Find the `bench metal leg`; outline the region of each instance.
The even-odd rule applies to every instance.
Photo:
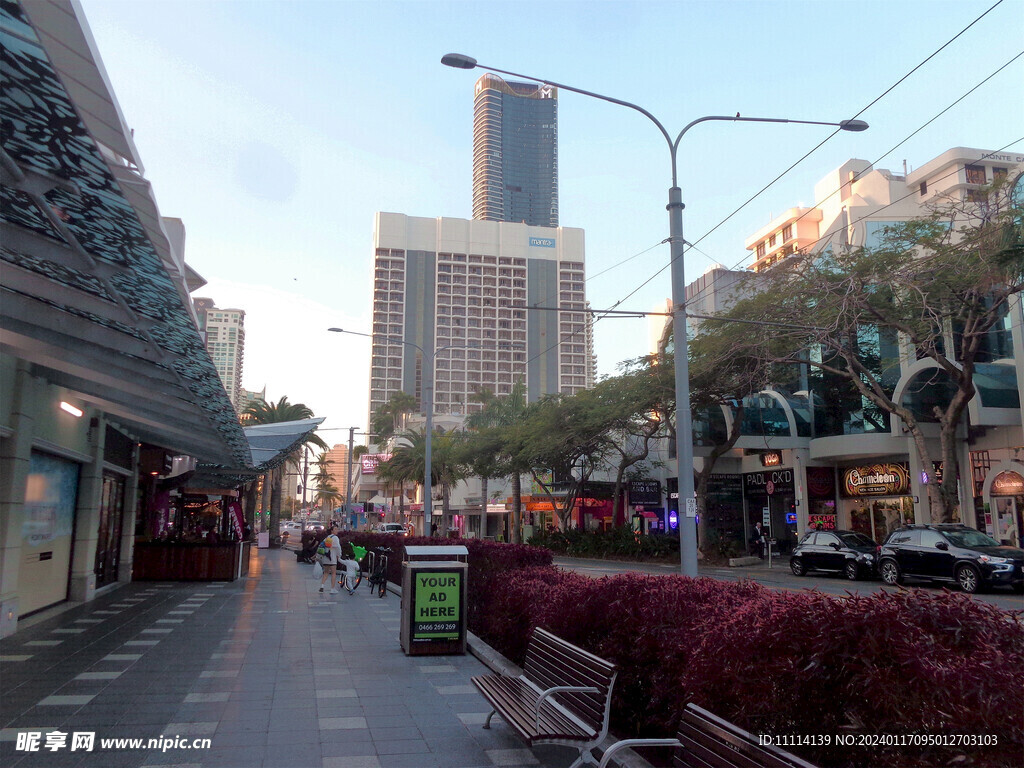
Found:
[[[496,714],[496,710],[492,710],[487,717],[484,726],[483,724],[483,729],[490,729],[490,724],[492,717]]]
[[[591,752],[589,748],[580,750],[580,754],[577,760],[568,767],[571,768],[579,768],[586,764],[597,766],[598,762]]]

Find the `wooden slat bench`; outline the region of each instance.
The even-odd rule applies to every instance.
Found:
[[[608,732],[611,696],[617,671],[614,665],[537,626],[529,639],[523,675],[517,677],[495,674],[473,677],[471,681],[493,708],[483,728],[488,728],[494,714],[499,714],[527,744],[557,744],[578,748],[580,755],[570,768],[577,768],[585,763],[598,764],[591,750],[604,740]]]
[[[653,739],[631,739],[618,742],[605,751],[599,768],[605,768],[619,750],[628,747],[678,745],[673,764],[677,768],[817,768],[814,765],[778,747],[759,744],[758,737],[721,718],[691,703],[686,706],[680,725],[677,740]]]

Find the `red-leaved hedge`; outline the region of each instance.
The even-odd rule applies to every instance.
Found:
[[[388,570],[389,582],[401,584],[401,563],[405,560],[404,546],[434,546],[465,545],[468,550],[468,592],[466,609],[470,628],[475,627],[480,622],[482,609],[491,591],[491,582],[507,573],[518,569],[545,566],[551,567],[553,554],[550,550],[538,547],[508,544],[476,539],[444,539],[425,537],[405,537],[393,535],[361,532],[347,532],[339,534],[343,542],[351,541],[369,550],[378,546],[387,546],[393,550],[389,557]]]
[[[832,736],[833,745],[792,747],[792,751],[822,766],[895,767],[960,765],[1020,767],[1024,750],[1024,629],[1018,617],[958,594],[920,591],[885,593],[839,599],[816,592],[776,592],[750,582],[730,583],[704,579],[626,575],[595,580],[547,566],[503,573],[488,583],[487,599],[472,629],[513,661],[522,664],[530,629],[538,625],[619,665],[620,671],[613,701],[613,731],[620,737],[674,735],[683,708],[689,700],[755,733]],[[999,744],[986,746],[833,746],[836,734],[905,736],[910,734],[995,736]]]
[[[918,590],[835,598],[814,591],[778,592],[753,583],[630,574],[597,580],[553,568],[550,550],[477,540],[444,540],[349,532],[343,536],[365,547],[392,546],[389,579],[399,584],[404,545],[465,544],[469,550],[469,628],[511,660],[522,665],[530,630],[538,625],[618,665],[611,728],[619,737],[674,735],[685,703],[693,702],[757,734],[830,736],[832,744],[790,747],[792,751],[825,768],[920,768],[951,765],[1017,768],[1024,764],[1024,630],[1021,617],[959,594]],[[953,746],[874,745],[834,746],[839,734],[859,736],[962,735],[995,738],[998,744]]]

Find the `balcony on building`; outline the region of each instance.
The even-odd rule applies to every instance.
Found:
[[[821,209],[794,207],[785,212],[745,241],[745,248],[755,253],[755,260],[748,268],[755,272],[763,271],[792,255],[813,247],[819,241],[818,226],[823,217]]]

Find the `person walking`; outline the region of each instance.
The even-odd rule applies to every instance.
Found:
[[[328,529],[328,534],[322,542],[326,554],[322,556],[323,575],[319,592],[324,593],[324,582],[330,577],[330,589],[329,594],[333,595],[338,594],[336,573],[339,560],[341,547],[337,532],[337,525],[332,523]]]

